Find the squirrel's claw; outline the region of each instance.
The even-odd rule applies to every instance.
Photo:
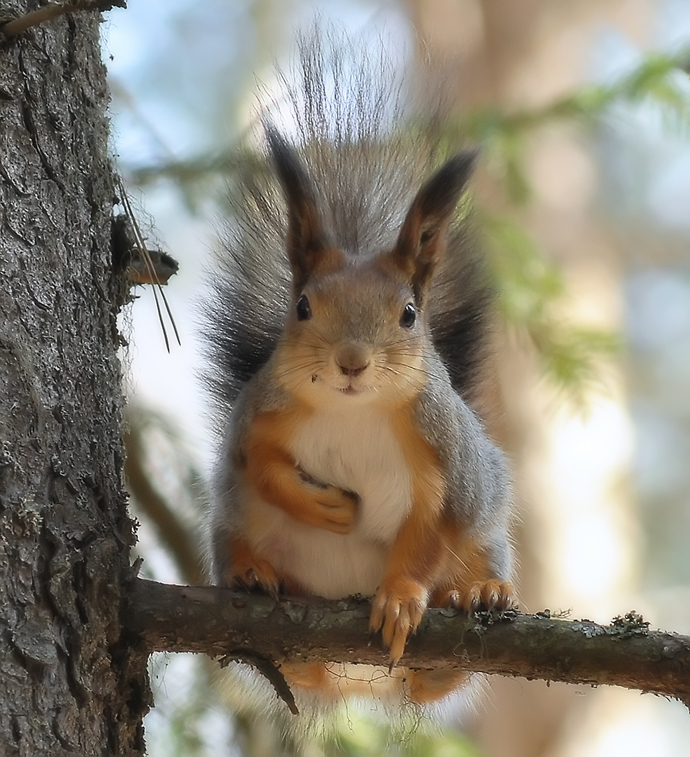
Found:
[[[517,604],[516,594],[512,584],[494,579],[483,581],[476,581],[464,589],[455,589],[448,591],[444,599],[434,605],[462,610],[470,614],[480,609],[501,611],[514,608]]]
[[[428,592],[420,585],[408,579],[402,579],[381,587],[373,600],[369,626],[371,632],[381,631],[383,640],[389,654],[390,669],[399,662],[404,652],[406,642],[410,635],[415,632],[421,621],[427,605]]]
[[[257,560],[256,564],[249,566],[244,566],[234,571],[230,580],[230,587],[250,591],[262,591],[268,594],[275,599],[279,598],[282,588],[282,581],[271,565],[267,562],[263,560]]]

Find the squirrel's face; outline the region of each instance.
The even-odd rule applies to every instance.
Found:
[[[420,302],[425,304],[434,272],[443,255],[446,231],[473,166],[477,153],[461,153],[448,161],[421,186],[406,214],[393,249],[374,258],[351,260],[331,243],[322,218],[315,188],[295,150],[269,125],[265,132],[287,205],[286,250],[292,273],[295,295],[273,365],[278,383],[290,394],[313,406],[330,407],[337,403],[346,408],[356,401],[391,406],[404,404],[419,394],[429,375],[428,353],[432,348],[425,315],[420,309]]]
[[[282,339],[276,355],[276,377],[285,390],[313,406],[333,406],[337,403],[345,407],[354,402],[395,406],[405,403],[417,395],[428,379],[424,348],[429,338],[425,315],[415,306],[412,289],[379,269],[374,261],[359,264],[351,262],[337,270],[309,280],[291,305]]]

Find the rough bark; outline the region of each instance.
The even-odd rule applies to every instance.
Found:
[[[567,621],[547,615],[504,614],[503,621],[487,613],[470,618],[451,611],[429,610],[417,634],[410,641],[401,664],[413,668],[444,669],[457,667],[473,671],[582,684],[610,684],[676,697],[690,707],[690,637],[647,630],[649,625],[633,612],[605,627],[587,620]],[[326,659],[334,661],[386,665],[386,657],[377,638],[372,640],[366,628],[371,604],[366,600],[273,599],[266,596],[239,594],[226,589],[173,586],[137,579],[130,588],[130,601],[124,621],[134,643],[143,643],[149,651],[198,652],[237,659],[274,661]]]
[[[59,17],[0,44],[0,643],[0,754],[5,755],[118,755],[143,753],[141,717],[148,704],[145,656],[121,646],[119,618],[132,535],[122,478],[122,400],[116,319],[119,284],[111,262],[111,229],[114,194],[108,151],[107,90],[99,46],[99,14],[83,13]],[[12,3],[13,16],[35,10],[41,3],[26,0]]]

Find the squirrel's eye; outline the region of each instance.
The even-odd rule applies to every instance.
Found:
[[[417,312],[416,309],[412,303],[408,303],[405,307],[401,316],[400,321],[400,325],[406,328],[410,328],[415,324]]]
[[[307,298],[303,293],[298,300],[296,306],[296,314],[299,321],[307,320],[311,318],[312,314],[309,302]]]

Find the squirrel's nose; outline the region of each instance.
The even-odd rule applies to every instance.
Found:
[[[336,362],[342,374],[351,377],[356,377],[363,373],[370,364],[370,358],[366,351],[356,345],[348,345],[341,348],[336,355]]]

